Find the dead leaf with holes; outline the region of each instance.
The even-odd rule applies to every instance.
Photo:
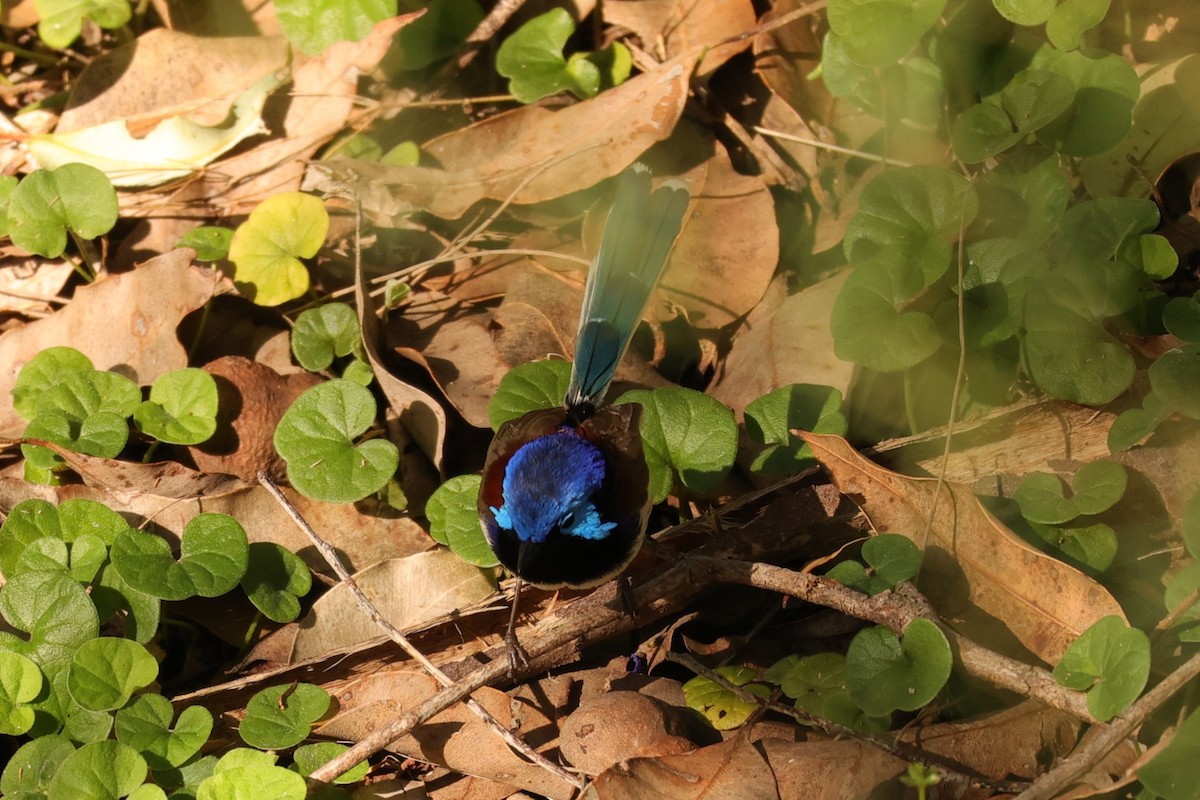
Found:
[[[1028,545],[987,511],[967,487],[948,481],[942,487],[935,505],[935,479],[909,477],[882,468],[859,454],[846,440],[838,436],[801,433],[840,490],[858,504],[877,533],[903,534],[925,550],[918,586],[929,598],[941,616],[971,639],[1006,653],[1022,646],[1047,663],[1056,664],[1068,645],[1096,621],[1110,614],[1125,618],[1121,607],[1104,587],[1078,570]]]

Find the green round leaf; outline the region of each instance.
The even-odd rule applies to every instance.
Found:
[[[831,29],[843,39],[849,56],[858,64],[868,67],[886,67],[896,62],[913,48],[921,37],[936,23],[946,4],[945,0],[830,0],[827,13]]]
[[[1064,0],[1054,9],[1046,23],[1046,33],[1051,43],[1060,50],[1073,50],[1080,47],[1083,33],[1099,24],[1107,14],[1112,0]]]
[[[1170,333],[1187,342],[1193,343],[1200,342],[1200,301],[1196,296],[1191,297],[1179,297],[1171,299],[1163,309],[1163,324]]]
[[[954,151],[960,160],[967,164],[980,163],[1010,148],[1022,139],[1024,135],[1014,130],[1012,121],[1002,108],[991,103],[984,102],[969,108],[955,120],[952,138]]]
[[[367,388],[375,378],[374,371],[370,364],[356,358],[348,363],[343,371],[342,378]]]
[[[70,754],[74,753],[75,747],[66,737],[58,734],[47,734],[25,743],[14,753],[0,776],[0,793],[7,797],[17,797],[24,793],[35,796],[44,797],[50,781]]]
[[[334,742],[322,742],[298,747],[294,753],[295,768],[302,775],[307,776],[348,749],[348,746]],[[364,760],[355,765],[345,772],[333,779],[334,784],[347,784],[356,782],[363,779],[368,773],[370,766],[368,762]]]
[[[430,535],[434,540],[446,545],[458,556],[469,563],[484,568],[497,566],[499,562],[487,543],[480,525],[477,504],[481,481],[480,475],[471,474],[454,477],[441,484],[430,497],[426,505],[426,515],[430,522]]]
[[[599,90],[600,76],[595,66],[585,62],[570,69],[563,55],[563,48],[575,29],[575,23],[566,9],[555,8],[528,21],[501,43],[496,56],[496,66],[498,73],[509,79],[509,90],[519,102],[530,103],[564,90],[570,90],[582,97],[592,96]]]
[[[838,653],[820,653],[815,655],[799,658],[784,675],[780,685],[784,693],[794,700],[795,707],[817,717],[865,732],[880,732],[888,729],[891,716],[871,717],[863,713],[850,699],[845,682],[845,657]]]
[[[123,632],[126,637],[143,644],[149,641],[156,631],[160,620],[161,604],[159,598],[137,590],[127,584],[110,561],[103,567],[96,583],[92,585],[91,596],[102,620],[108,620],[120,611],[129,611],[122,618]]]
[[[93,364],[87,356],[70,347],[51,347],[40,351],[22,367],[13,386],[12,395],[14,409],[24,418],[31,419],[35,416],[37,400],[44,392],[58,383],[71,373],[78,371],[93,371]]]
[[[35,417],[54,411],[60,412],[70,417],[81,420],[97,412],[109,412],[122,417],[129,417],[141,401],[141,392],[137,385],[127,378],[114,372],[108,372],[79,370],[71,372],[41,394],[35,407]]]
[[[1198,589],[1200,589],[1200,561],[1192,561],[1177,572],[1167,581],[1164,594],[1164,602],[1168,610],[1174,610]],[[1177,618],[1171,630],[1182,642],[1200,642],[1200,602],[1196,602]]]
[[[743,700],[720,684],[702,676],[696,676],[685,683],[682,688],[686,704],[703,715],[716,730],[730,730],[743,724],[759,706]],[[753,669],[737,666],[719,667],[716,672],[732,684],[743,688],[755,696],[769,698],[772,690],[764,684],[749,682],[756,676]]]
[[[174,727],[170,726],[176,715],[170,701],[158,694],[142,694],[116,713],[114,728],[117,740],[141,753],[151,768],[156,771],[179,767],[192,758],[208,740],[213,727],[213,716],[204,706],[188,706],[181,711]]]
[[[1200,757],[1200,711],[1193,711],[1178,727],[1172,740],[1146,764],[1138,771],[1138,776],[1144,787],[1158,797],[1168,800],[1197,800],[1200,788],[1195,779],[1195,767]]]
[[[240,291],[259,305],[272,306],[300,297],[309,289],[308,271],[299,259],[313,257],[323,244],[329,225],[329,216],[321,200],[316,197],[298,192],[286,192],[272,196],[254,209],[247,220],[235,230],[230,246],[229,258],[235,266],[234,280]]]
[[[262,749],[281,749],[291,747],[303,741],[309,734],[312,724],[323,716],[329,707],[330,695],[322,689],[309,684],[302,683],[292,686],[276,686],[260,691],[247,703],[246,714],[239,727],[240,737],[249,745]]]
[[[35,720],[34,708],[29,704],[42,692],[43,682],[42,673],[34,662],[18,653],[0,649],[0,735],[19,736],[30,730]]]
[[[1150,277],[1157,280],[1165,280],[1173,275],[1179,264],[1178,254],[1166,238],[1157,234],[1144,234],[1139,237],[1139,253],[1142,270]]]
[[[806,384],[792,384],[780,388],[749,403],[745,409],[746,431],[752,440],[770,446],[756,458],[752,470],[777,474],[789,474],[815,463],[811,449],[789,432],[794,429],[841,435],[846,433],[848,424],[841,410],[842,394],[832,387]]]
[[[1056,474],[1038,472],[1031,474],[1024,479],[1014,495],[1023,516],[1028,520],[1045,524],[1059,524],[1072,520],[1080,514],[1073,501],[1064,497],[1064,484]]]
[[[895,710],[913,711],[933,700],[950,676],[953,659],[949,643],[937,625],[925,619],[917,619],[909,624],[902,639],[883,627],[867,628],[856,634],[849,647],[846,657],[847,685],[851,700],[870,716],[883,716]]]
[[[1129,627],[1119,616],[1111,615],[1099,620],[1082,633],[1066,650],[1053,672],[1056,681],[1065,687],[1087,692],[1087,703],[1090,714],[1105,722],[1125,709],[1139,696],[1147,681],[1150,665],[1150,646],[1148,637],[1142,631]]]
[[[147,767],[145,760],[133,749],[116,741],[108,740],[87,744],[72,753],[65,759],[48,786],[47,800],[113,800],[130,794],[146,779]]]
[[[497,391],[488,404],[488,418],[493,430],[497,432],[504,423],[522,416],[530,411],[561,406],[567,391],[572,367],[570,362],[559,360],[546,360],[523,364],[513,368],[502,377]]]
[[[1168,351],[1158,358],[1149,368],[1149,377],[1152,390],[1163,402],[1170,409],[1192,419],[1200,419],[1200,344],[1189,344],[1181,348]]]
[[[296,320],[291,339],[292,351],[298,363],[309,371],[317,372],[328,368],[336,357],[349,355],[360,341],[361,331],[354,309],[344,303],[330,303],[302,312]]]
[[[280,26],[290,42],[308,55],[319,54],[335,43],[342,41],[360,41],[370,32],[374,24],[397,14],[397,0],[276,0],[276,9]]]
[[[1079,513],[1092,515],[1099,514],[1109,509],[1124,495],[1127,484],[1127,474],[1125,469],[1120,463],[1108,461],[1094,461],[1083,466],[1076,474],[1073,480],[1074,495],[1072,499]]]
[[[0,612],[12,627],[28,634],[28,639],[8,648],[32,658],[49,678],[65,670],[74,652],[82,645],[98,636],[99,622],[95,607],[82,587],[64,573],[32,572],[11,577],[0,590]]]
[[[278,766],[250,766],[231,768],[212,775],[201,783],[196,794],[197,800],[262,800],[269,797],[273,800],[303,800],[308,795],[305,779],[297,773]]]
[[[1036,302],[1026,312],[1027,332],[1023,343],[1025,359],[1031,376],[1040,387],[1055,397],[1088,405],[1102,405],[1112,401],[1131,385],[1135,372],[1135,363],[1127,348],[1099,325],[1088,321],[1071,311],[1049,303]]]
[[[34,542],[45,537],[62,538],[58,510],[48,502],[40,499],[28,499],[20,502],[12,508],[0,528],[0,572],[9,579],[16,576],[18,562],[25,549]]]
[[[307,595],[311,588],[312,578],[311,573],[304,561],[287,549],[273,542],[254,542],[249,545],[248,555],[249,561],[247,570],[241,581],[242,587],[253,604],[266,616],[275,622],[286,623],[298,618],[300,611],[299,599]]]
[[[1027,69],[1018,73],[1002,90],[999,98],[1001,106],[1011,120],[1017,132],[1023,135],[1036,131],[1059,117],[1071,104],[1075,95],[1075,87],[1070,79],[1054,72],[1031,69]]]
[[[651,474],[653,502],[661,502],[669,492],[672,484],[671,475],[677,475],[683,487],[694,492],[704,492],[717,486],[733,466],[737,445],[737,427],[731,411],[714,398],[693,390],[670,386],[651,390],[634,390],[617,399],[617,403],[636,402],[643,406],[640,427],[646,458]]]
[[[1140,82],[1132,66],[1119,55],[1099,50],[1081,50],[1066,52],[1045,46],[1035,54],[1030,68],[1057,73],[1071,82],[1077,90],[1071,105],[1058,119],[1037,131],[1039,140],[1061,153],[1073,156],[1086,156],[1101,153],[1119,143],[1130,128],[1133,108],[1140,95]]]
[[[214,261],[227,258],[233,234],[233,229],[219,226],[201,226],[193,229],[180,238],[176,246],[192,248],[196,251],[196,259],[202,261]]]
[[[292,485],[306,496],[330,502],[355,502],[382,488],[395,472],[399,462],[398,449],[388,440],[372,439],[355,446],[352,441],[374,423],[376,408],[374,397],[366,388],[347,380],[332,380],[308,389],[288,408],[275,431],[274,442],[276,449],[287,463],[288,478]]]
[[[172,556],[169,544],[160,537],[131,529],[122,534],[113,545],[111,552],[112,563],[123,580],[136,590],[166,600],[180,600],[194,596],[215,597],[234,589],[246,572],[248,560],[248,543],[245,531],[234,518],[218,513],[202,513],[188,522],[183,533],[178,562]]]
[[[93,239],[108,233],[117,222],[118,208],[115,190],[107,177],[96,168],[82,164],[67,164],[55,170],[37,170],[24,178],[13,192],[8,207],[9,235],[15,245],[48,258],[57,258],[65,251],[68,230],[85,239]]]
[[[112,412],[98,410],[82,420],[56,411],[50,411],[36,417],[25,429],[24,436],[49,441],[67,449],[102,458],[115,458],[124,448],[128,440],[129,429],[126,417]],[[48,448],[31,444],[22,444],[22,453],[32,465],[47,469],[58,468],[63,463],[61,458]]]
[[[880,534],[870,538],[863,544],[862,553],[864,559],[878,577],[887,582],[890,587],[913,578],[918,574],[922,559],[922,554],[919,548],[907,537],[895,534]]]
[[[1071,559],[1098,572],[1103,572],[1111,566],[1117,552],[1118,542],[1115,534],[1111,527],[1102,523],[1084,524],[1078,519],[1064,526],[1045,525],[1037,522],[1030,522],[1030,526],[1037,535],[1055,547]]]
[[[72,658],[68,678],[68,688],[73,699],[86,709],[93,711],[106,711],[118,709],[125,705],[135,691],[152,683],[158,676],[158,665],[153,656],[141,645],[127,639],[101,637],[86,642],[76,650]]]
[[[1055,7],[1056,0],[993,0],[993,4],[998,12],[1007,19],[1019,25],[1029,26],[1040,25],[1048,20]]]
[[[80,35],[83,19],[91,19],[102,28],[116,29],[125,25],[131,18],[131,5],[125,0],[38,0],[37,5],[40,16],[38,31],[40,37],[48,46],[59,49],[66,48]]]
[[[218,391],[215,379],[208,373],[198,368],[185,368],[163,374],[153,382],[148,400],[140,404],[133,414],[135,421],[143,432],[163,442],[182,445],[194,445],[207,441],[215,432],[218,401]]]

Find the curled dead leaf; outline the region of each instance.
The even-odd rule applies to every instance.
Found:
[[[966,486],[946,481],[935,504],[936,479],[908,477],[882,468],[859,454],[846,440],[838,436],[801,433],[840,490],[858,504],[877,533],[903,534],[924,549],[924,561],[917,586],[927,595],[941,616],[968,637],[1003,652],[1019,644],[1048,663],[1056,663],[1070,643],[1100,618],[1113,614],[1125,619],[1122,608],[1103,586],[1078,570],[1030,546],[990,514]]]
[[[599,774],[628,758],[676,755],[694,750],[696,746],[685,737],[686,725],[677,717],[676,709],[651,697],[631,691],[613,691],[598,695],[582,703],[562,724],[560,735],[560,750],[566,761],[587,774]]]

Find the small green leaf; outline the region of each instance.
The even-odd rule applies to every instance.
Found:
[[[38,29],[39,36],[50,48],[65,49],[81,34],[83,19],[91,19],[102,28],[113,30],[124,26],[131,18],[131,7],[127,0],[35,0],[40,19]]]
[[[1138,777],[1145,788],[1163,800],[1198,800],[1200,796],[1200,782],[1195,781],[1195,768],[1200,758],[1200,711],[1193,711],[1178,727],[1172,740],[1138,771]]]
[[[1034,69],[1027,69],[1017,73],[1001,91],[999,98],[1000,104],[1019,133],[1023,135],[1034,132],[1058,118],[1073,103],[1075,88],[1072,82],[1061,74]]]
[[[10,579],[16,576],[18,562],[25,549],[34,542],[44,537],[63,538],[57,509],[47,501],[36,499],[28,499],[22,501],[12,508],[0,529],[0,572]]]
[[[457,555],[467,562],[483,568],[498,566],[498,560],[490,548],[480,526],[477,504],[481,481],[480,476],[472,474],[454,477],[441,484],[430,497],[426,505],[426,515],[430,522],[430,535],[434,540],[446,545]]]
[[[234,275],[235,286],[258,305],[274,306],[302,296],[309,289],[309,274],[299,258],[313,258],[323,244],[329,227],[329,217],[322,201],[314,196],[298,192],[285,192],[271,196],[254,209],[247,220],[238,227],[231,240],[229,258],[235,266]]]
[[[127,639],[101,637],[86,642],[76,650],[72,658],[68,678],[68,689],[73,699],[86,709],[93,711],[110,711],[124,706],[135,691],[152,683],[158,676],[158,665],[153,656],[141,645]]]
[[[22,367],[13,386],[12,393],[14,410],[29,421],[36,415],[36,405],[41,395],[61,381],[72,372],[94,370],[91,359],[71,347],[51,347],[42,350]]]
[[[755,458],[752,470],[775,474],[792,474],[815,463],[811,448],[789,433],[793,429],[840,435],[846,434],[848,424],[841,410],[842,394],[832,387],[806,384],[794,384],[780,388],[749,403],[745,409],[745,424],[748,435],[756,442],[769,446]]]
[[[348,746],[334,742],[322,742],[298,747],[294,753],[295,768],[302,775],[307,776],[348,749]],[[355,765],[345,772],[333,779],[334,784],[347,784],[356,782],[363,779],[368,773],[370,766],[368,762],[364,760]]]
[[[1037,131],[1037,139],[1059,152],[1071,156],[1086,156],[1101,153],[1119,143],[1130,128],[1133,108],[1141,93],[1140,82],[1132,66],[1118,54],[1099,50],[1061,51],[1046,44],[1035,55],[1029,67],[1056,73],[1068,79],[1077,89],[1071,107],[1053,122]]]
[[[1063,0],[1052,12],[1046,22],[1046,33],[1050,41],[1056,48],[1066,51],[1077,49],[1081,46],[1083,33],[1099,24],[1107,14],[1112,0]]]
[[[300,611],[299,598],[306,596],[311,589],[312,575],[304,561],[287,549],[273,542],[254,542],[249,545],[247,570],[241,581],[241,586],[253,604],[267,617],[275,622],[286,623],[298,618]]]
[[[293,686],[277,686],[264,689],[253,696],[246,707],[246,715],[239,727],[240,737],[249,745],[262,749],[281,749],[291,747],[303,741],[310,733],[311,725],[322,717],[329,707],[330,697],[324,690],[311,684],[300,683]]]
[[[880,534],[870,538],[863,544],[862,555],[867,564],[871,566],[877,576],[886,581],[891,587],[910,579],[918,574],[922,559],[922,552],[909,538],[896,534]]]
[[[43,683],[42,673],[33,661],[18,653],[0,649],[0,734],[11,736],[19,736],[30,730],[34,723],[35,714],[31,704],[42,691]]]
[[[397,0],[276,0],[276,9],[280,27],[290,42],[309,55],[318,55],[335,43],[343,41],[360,41],[370,32],[374,24],[397,15]]]
[[[1125,451],[1153,432],[1161,422],[1171,415],[1169,408],[1163,413],[1157,413],[1157,409],[1133,408],[1121,412],[1114,421],[1108,432],[1107,441],[1110,452],[1114,454]]]
[[[495,432],[505,423],[522,416],[529,411],[557,407],[563,405],[571,374],[571,363],[560,360],[545,360],[523,364],[513,368],[502,377],[496,393],[489,402],[488,409],[489,422]]]
[[[127,584],[110,561],[102,568],[97,581],[91,588],[91,596],[102,621],[106,621],[122,610],[128,611],[121,619],[126,637],[143,644],[149,641],[157,630],[161,614],[161,603],[157,597],[137,590]]]
[[[35,418],[25,429],[24,436],[49,441],[67,449],[102,458],[115,458],[124,448],[128,440],[129,427],[126,417],[108,411],[98,411],[81,420],[56,411],[50,411]],[[48,448],[32,444],[22,444],[22,453],[32,466],[44,469],[60,469],[64,462],[58,455]]]
[[[1127,484],[1127,474],[1125,469],[1120,463],[1108,461],[1093,461],[1083,466],[1076,474],[1073,480],[1074,496],[1073,501],[1079,513],[1091,515],[1099,514],[1109,509],[1124,495]]]
[[[215,261],[227,258],[234,230],[226,227],[216,226],[200,226],[189,231],[177,242],[176,247],[187,247],[196,251],[196,259],[202,261]]]
[[[1025,312],[1027,332],[1023,343],[1025,359],[1031,376],[1040,387],[1055,397],[1088,405],[1102,405],[1112,401],[1131,385],[1136,369],[1133,357],[1125,346],[1102,327],[1061,306],[1038,299]]]
[[[1082,633],[1066,650],[1053,672],[1056,681],[1062,686],[1080,691],[1086,691],[1089,713],[1105,722],[1125,709],[1139,696],[1147,681],[1150,665],[1150,647],[1148,637],[1142,631],[1129,627],[1119,616],[1111,615],[1099,620]]]
[[[28,639],[14,641],[6,648],[32,658],[50,680],[66,669],[74,652],[86,642],[98,637],[99,623],[95,607],[82,587],[65,574],[52,572],[32,572],[12,576],[0,590],[0,612],[11,627],[28,634]]]
[[[332,380],[307,389],[288,409],[274,432],[275,448],[286,461],[289,481],[298,490],[309,497],[330,502],[352,502],[362,499],[383,487],[395,472],[399,462],[399,453],[394,444],[384,439],[370,439],[356,446],[352,442],[374,422],[376,411],[375,397],[366,388],[347,380]]]
[[[297,319],[292,332],[292,350],[298,363],[309,371],[316,372],[326,369],[333,363],[334,358],[349,355],[361,339],[361,329],[354,309],[344,303],[329,303],[302,312]]]
[[[566,9],[554,8],[528,21],[502,43],[497,52],[496,61],[497,71],[509,80],[509,90],[520,103],[532,103],[542,98],[565,90],[585,99],[596,95],[602,88],[619,84],[628,77],[632,59],[627,49],[618,43],[599,53],[576,53],[568,60],[563,57],[563,48],[575,29],[575,23]]]
[[[274,765],[256,765],[243,767],[233,767],[213,774],[201,783],[196,794],[196,800],[262,800],[267,797],[273,800],[304,800],[307,795],[307,786],[304,778],[295,772]]]
[[[346,366],[342,373],[342,379],[350,381],[364,387],[368,387],[373,381],[375,377],[373,368],[367,363],[357,358],[353,358]]]
[[[210,374],[198,368],[185,368],[163,374],[153,382],[148,400],[141,403],[133,414],[136,423],[144,433],[166,443],[184,445],[197,445],[207,440],[215,433],[218,402],[217,384]]]
[[[745,701],[721,685],[703,676],[696,676],[683,684],[683,692],[686,705],[702,714],[716,730],[730,730],[741,726],[757,708],[757,704]],[[760,683],[751,683],[756,672],[748,667],[734,666],[719,667],[716,672],[732,684],[743,688],[754,696],[765,698],[771,697],[770,687]]]
[[[1063,526],[1052,526],[1034,522],[1029,522],[1031,527],[1037,535],[1060,550],[1065,555],[1079,563],[1098,572],[1106,571],[1112,564],[1117,552],[1118,542],[1116,535],[1111,527],[1102,523],[1083,524],[1079,519]]]
[[[998,12],[1008,20],[1019,25],[1028,26],[1039,25],[1047,21],[1055,8],[1056,0],[993,0],[993,4]]]
[[[1022,139],[1024,134],[1014,131],[1012,121],[1002,108],[992,103],[983,102],[969,108],[955,119],[952,137],[954,151],[960,160],[967,164],[980,163],[1010,148]]]
[[[1192,419],[1200,419],[1200,344],[1188,344],[1181,348],[1168,351],[1151,364],[1148,371],[1151,387],[1155,395],[1170,409]]]
[[[1142,271],[1152,278],[1158,280],[1166,280],[1173,275],[1179,264],[1178,254],[1167,239],[1157,234],[1144,234],[1139,237],[1139,253]]]
[[[1192,561],[1171,576],[1166,585],[1164,595],[1164,603],[1169,611],[1173,611],[1196,591],[1200,588],[1200,561]],[[1181,642],[1200,642],[1200,602],[1196,602],[1179,616],[1174,623],[1171,630]]]
[[[181,600],[193,596],[216,597],[236,587],[248,568],[248,543],[245,531],[233,517],[217,513],[203,513],[188,521],[183,533],[178,562],[172,557],[170,545],[160,537],[131,529],[122,534],[113,545],[111,552],[112,563],[123,580],[137,590],[167,600]]]
[[[637,402],[643,407],[640,427],[646,458],[650,471],[653,502],[661,502],[671,490],[676,474],[683,487],[694,492],[705,492],[717,486],[733,466],[737,445],[737,427],[731,411],[715,399],[696,391],[674,386],[651,390],[634,390],[624,394],[616,403]]]
[[[44,797],[51,780],[67,757],[74,752],[75,747],[64,735],[48,734],[33,739],[16,750],[0,775],[0,793],[6,797]]]
[[[171,724],[175,717],[173,706],[167,698],[157,694],[138,695],[129,705],[117,711],[114,727],[117,740],[131,747],[145,757],[151,769],[157,771],[180,767],[199,752],[208,739],[213,727],[213,716],[205,707],[196,705],[186,707],[180,713],[173,729]]]
[[[1064,486],[1062,480],[1055,474],[1037,472],[1027,476],[1015,492],[1014,497],[1020,507],[1022,516],[1031,521],[1050,525],[1068,522],[1080,514],[1073,501],[1064,497]]]
[[[839,653],[820,653],[798,658],[785,673],[780,682],[781,690],[793,700],[796,708],[820,718],[865,732],[881,732],[888,729],[891,716],[871,717],[863,713],[850,699],[845,680],[845,657]]]
[[[861,630],[852,640],[846,656],[847,685],[851,700],[870,716],[883,716],[895,710],[913,711],[929,703],[944,686],[950,675],[953,659],[949,643],[937,625],[925,619],[916,619],[907,626],[902,639],[886,628],[876,627]]]
[[[133,749],[116,741],[107,740],[86,744],[72,753],[65,759],[48,786],[47,800],[111,800],[127,796],[145,781],[147,774],[146,761]]]
[[[1168,331],[1179,338],[1189,343],[1200,342],[1200,298],[1194,296],[1172,298],[1163,309],[1163,323]]]
[[[827,13],[831,29],[844,40],[848,54],[857,63],[866,67],[886,67],[900,60],[939,19],[947,0],[831,0]]]
[[[66,248],[68,231],[86,239],[93,239],[108,233],[116,223],[118,212],[116,193],[108,178],[99,170],[83,164],[67,164],[55,170],[37,170],[24,178],[13,193],[8,206],[9,234],[14,245],[49,258],[58,258]]]

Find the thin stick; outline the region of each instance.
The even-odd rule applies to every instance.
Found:
[[[355,598],[356,604],[382,630],[444,687],[453,686],[453,681],[412,644],[405,635],[385,618],[361,589],[340,559],[334,548],[322,539],[265,473],[259,472],[257,481],[263,486],[316,547],[326,561]],[[514,750],[565,782],[577,788],[583,788],[584,782],[535,751],[515,733],[503,725],[473,698],[464,696],[466,705]],[[340,773],[333,773],[330,778]]]

